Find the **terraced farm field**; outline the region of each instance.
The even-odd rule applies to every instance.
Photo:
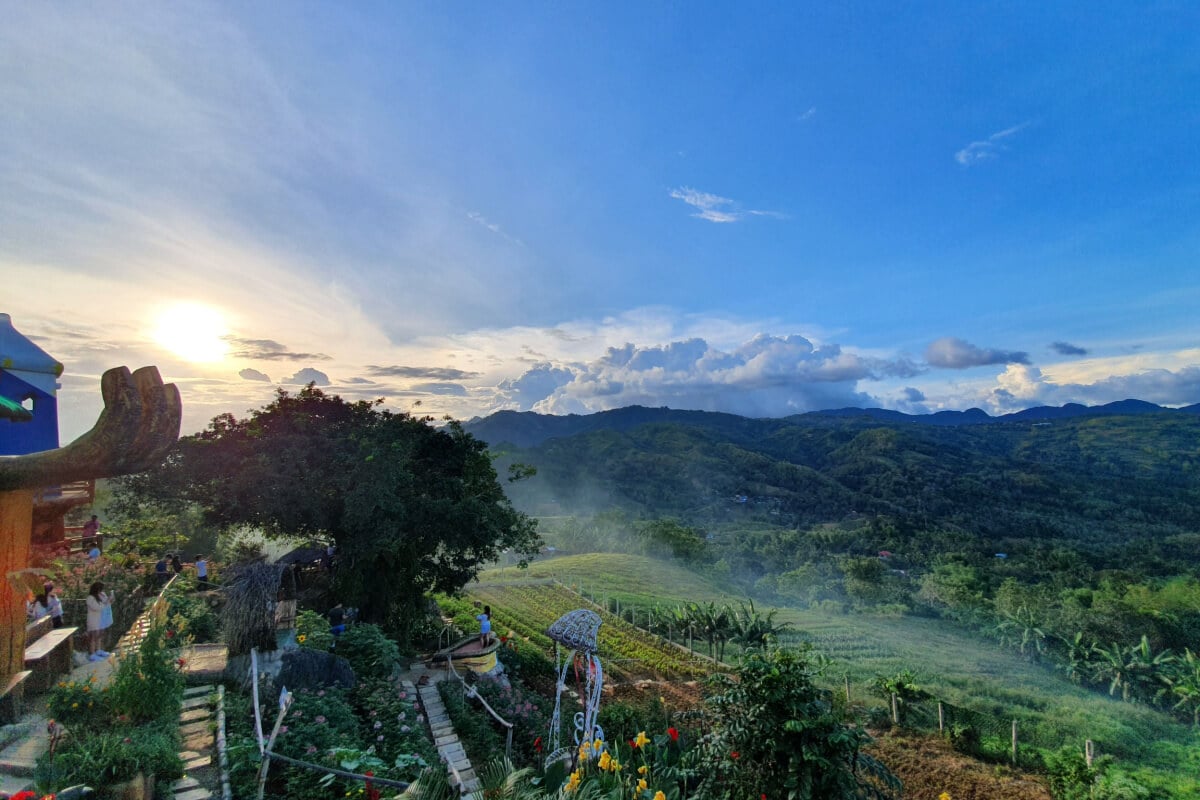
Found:
[[[511,630],[552,655],[555,643],[544,632],[563,614],[582,607],[591,608],[600,614],[603,621],[598,634],[599,652],[608,673],[614,677],[627,679],[649,677],[667,680],[689,680],[705,676],[713,670],[713,664],[595,607],[570,588],[547,580],[536,582],[476,583],[467,589],[468,597],[491,606],[494,630],[501,633]]]
[[[781,639],[784,645],[806,642],[833,661],[825,677],[827,687],[839,692],[847,675],[855,703],[882,705],[867,689],[872,678],[909,668],[936,698],[993,719],[997,730],[984,735],[1006,736],[1016,718],[1024,743],[1048,749],[1092,739],[1103,753],[1115,756],[1120,767],[1152,790],[1154,797],[1200,796],[1200,733],[1147,706],[1124,702],[1071,684],[1062,675],[936,619],[836,613],[780,606],[777,619],[791,623],[793,630]],[[488,571],[480,577],[486,584],[468,587],[468,594],[492,605],[500,632],[510,628],[553,650],[543,631],[561,614],[588,602],[566,587],[519,591],[518,584],[500,585],[498,581],[553,579],[585,590],[589,596],[620,600],[622,607],[670,606],[688,602],[737,603],[742,597],[680,566],[640,556],[597,553],[553,558],[533,563],[526,571],[513,568]],[[600,650],[625,675],[701,676],[711,668],[710,662],[694,657],[606,613]],[[731,647],[726,660],[737,661]]]

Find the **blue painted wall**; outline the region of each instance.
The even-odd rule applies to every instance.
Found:
[[[33,419],[26,422],[16,422],[0,419],[0,455],[18,455],[54,449],[59,446],[57,401],[55,397],[35,387],[9,372],[0,369],[0,395],[23,404],[26,397],[32,397],[33,407]]]

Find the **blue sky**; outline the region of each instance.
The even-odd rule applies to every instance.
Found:
[[[223,410],[241,414],[268,401],[275,386],[314,380],[348,397],[385,397],[391,407],[466,418],[504,408],[583,413],[636,403],[776,416],[828,407],[875,405],[916,412],[977,406],[994,413],[1040,404],[1097,403],[1133,396],[1173,406],[1200,402],[1200,20],[1194,4],[824,4],[297,4],[12,4],[0,40],[0,267],[7,277],[0,310],[66,365],[61,400],[65,439],[87,429],[99,409],[98,374],[109,365],[154,363],[183,389],[188,432]]]

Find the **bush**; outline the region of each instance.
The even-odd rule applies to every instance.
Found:
[[[276,686],[289,687],[294,691],[305,689],[317,690],[331,687],[352,688],[357,681],[353,670],[346,659],[328,652],[301,648],[283,653],[280,671],[274,680]]]
[[[328,651],[332,647],[334,639],[328,619],[322,615],[310,610],[301,610],[296,616],[296,640],[299,647],[323,651]]]
[[[71,729],[80,728],[88,730],[96,730],[111,723],[116,716],[112,708],[111,695],[107,687],[97,689],[94,674],[83,681],[61,681],[48,694],[48,705],[51,718]]]
[[[383,678],[390,677],[399,659],[399,649],[396,643],[386,637],[378,626],[371,624],[360,624],[349,627],[335,642],[335,652],[349,661],[357,676]]]
[[[437,687],[454,728],[472,762],[482,764],[490,760],[503,751],[504,741],[491,726],[490,719],[485,712],[479,713],[476,709],[468,707],[462,684],[455,680],[449,680],[438,683]]]
[[[513,750],[511,756],[513,762],[519,765],[532,765],[537,762],[547,737],[552,707],[546,699],[530,691],[517,679],[506,681],[488,676],[481,676],[475,685],[476,691],[501,717],[513,724]],[[487,714],[486,719],[493,719]]]
[[[166,597],[168,604],[167,614],[172,628],[178,633],[186,633],[196,643],[214,642],[218,636],[219,622],[216,612],[206,597],[194,593],[195,581],[189,577],[182,577],[183,583],[176,579]]]
[[[178,722],[174,720],[151,725],[123,726],[82,737],[77,735],[39,758],[36,775],[39,785],[47,791],[56,791],[69,785],[85,783],[105,788],[128,780],[140,773],[158,779],[175,779],[183,772],[183,764],[179,756]]]
[[[410,782],[416,779],[427,766],[438,763],[437,751],[425,734],[424,718],[418,696],[407,691],[388,680],[370,679],[360,682],[350,696],[360,721],[360,741],[365,743],[390,766],[387,773],[375,772],[381,777],[389,777]]]
[[[108,688],[108,692],[114,713],[128,717],[131,722],[137,724],[156,721],[177,722],[181,705],[184,680],[179,668],[184,663],[178,656],[178,651],[170,647],[168,637],[170,633],[160,624],[153,624],[137,651],[119,660],[117,670]]]

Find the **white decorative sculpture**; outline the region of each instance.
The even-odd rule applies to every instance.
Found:
[[[548,630],[549,637],[555,641],[557,686],[555,704],[549,735],[551,747],[547,762],[573,757],[581,744],[604,739],[603,729],[596,723],[603,686],[603,671],[598,655],[597,633],[602,621],[599,615],[588,609],[578,609],[565,614],[553,623]],[[582,654],[586,662],[587,674],[583,696],[584,710],[574,715],[574,750],[562,750],[560,740],[561,716],[561,700],[566,687],[567,671],[574,662],[577,652]]]

